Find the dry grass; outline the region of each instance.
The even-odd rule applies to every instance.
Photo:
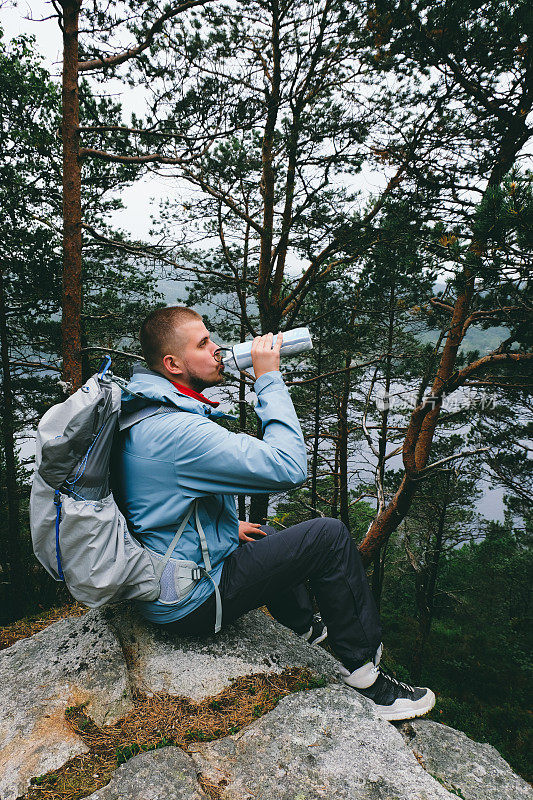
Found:
[[[0,628],[0,650],[7,648],[14,644],[18,640],[29,637],[61,619],[73,616],[81,616],[89,610],[76,602],[73,602],[67,605],[50,609],[45,612],[26,617],[11,624]]]
[[[229,783],[226,779],[221,779],[219,783],[214,783],[202,775],[199,775],[199,784],[208,797],[212,800],[221,800],[223,788]]]
[[[59,770],[35,779],[24,800],[77,800],[90,794],[108,783],[114,770],[134,755],[168,745],[176,745],[186,749],[193,742],[210,741],[236,732],[275,707],[280,699],[291,693],[324,685],[326,679],[314,677],[308,669],[289,669],[277,675],[259,674],[236,679],[233,684],[215,697],[196,704],[185,698],[159,694],[148,696],[140,694],[135,697],[133,711],[114,725],[100,728],[85,714],[83,707],[67,709],[66,716],[75,731],[84,741],[90,752],[71,760]],[[210,798],[219,798],[222,786],[213,785],[200,778],[201,784]]]

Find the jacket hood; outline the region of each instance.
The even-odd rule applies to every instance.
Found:
[[[122,402],[121,409],[124,414],[132,413],[155,402],[173,406],[182,411],[200,414],[214,418],[220,417],[234,419],[233,416],[217,410],[211,406],[180,392],[171,382],[161,375],[143,366],[134,366],[132,377],[128,383],[127,389],[122,391]]]

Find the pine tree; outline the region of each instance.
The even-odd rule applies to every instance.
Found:
[[[6,46],[0,39],[0,78],[3,90],[0,100],[1,137],[0,176],[0,331],[2,382],[2,410],[1,475],[3,517],[0,541],[0,564],[5,595],[2,607],[6,619],[13,619],[40,594],[40,600],[52,599],[54,591],[32,564],[27,520],[29,450],[34,428],[48,406],[65,398],[58,380],[61,374],[61,263],[59,227],[61,216],[61,178],[59,144],[56,133],[61,111],[58,89],[33,54],[32,40],[21,38]],[[88,250],[85,268],[84,328],[86,371],[94,371],[101,358],[100,349],[129,348],[147,303],[157,299],[151,275],[139,273],[139,265],[118,254],[103,256],[99,244]],[[108,211],[116,206],[116,200],[105,198],[109,188],[123,182],[125,168],[112,166],[84,172],[86,219],[103,226]],[[82,86],[82,116],[89,119],[94,114],[111,117],[117,110],[108,100],[98,101]]]

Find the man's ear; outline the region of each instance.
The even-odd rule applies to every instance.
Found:
[[[166,371],[172,375],[178,377],[183,374],[183,370],[179,361],[175,356],[169,355],[165,355],[162,360],[162,364]]]

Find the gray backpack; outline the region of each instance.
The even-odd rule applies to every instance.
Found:
[[[205,535],[199,520],[196,500],[192,504],[163,557],[142,546],[131,534],[110,490],[110,462],[113,439],[117,428],[124,430],[150,416],[171,411],[171,406],[151,405],[134,414],[120,418],[121,391],[118,385],[125,383],[105,370],[90,378],[85,385],[63,402],[52,407],[44,414],[38,426],[36,441],[36,467],[30,495],[30,523],[33,547],[36,557],[55,580],[64,581],[73,598],[92,608],[129,599],[158,600],[165,605],[173,606],[186,598],[199,580],[207,578],[213,583],[216,596],[216,633],[221,628],[221,605],[219,591],[210,574],[211,566]],[[205,567],[170,557],[193,512]]]

